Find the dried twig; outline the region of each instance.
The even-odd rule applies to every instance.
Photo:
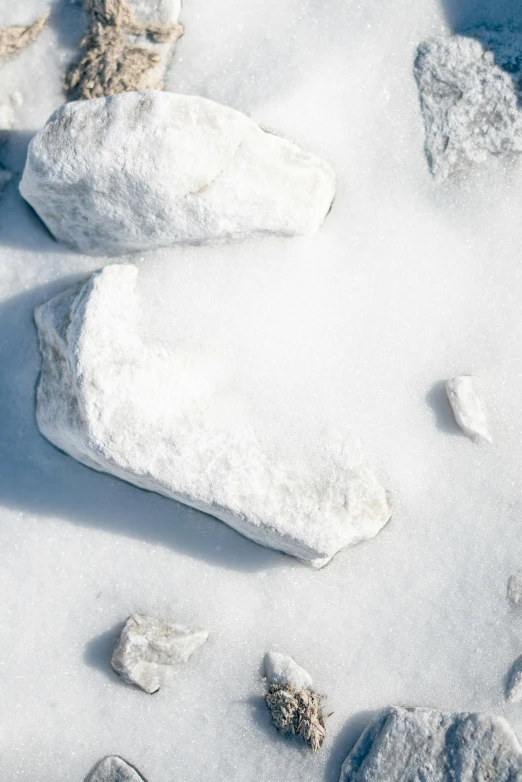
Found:
[[[24,48],[30,43],[35,40],[43,29],[48,18],[47,13],[36,20],[32,25],[24,26],[13,26],[4,28],[0,28],[0,58],[11,55]]]
[[[265,698],[266,702],[271,712],[273,722],[276,728],[281,732],[299,736],[307,743],[314,752],[318,751],[326,737],[325,723],[321,705],[325,697],[306,689],[296,689],[288,685],[271,684]]]
[[[161,56],[151,49],[135,46],[130,43],[130,36],[141,36],[159,44],[175,40],[183,34],[183,28],[181,24],[165,25],[150,25],[141,23],[124,0],[85,0],[84,7],[91,15],[91,23],[87,33],[80,43],[83,53],[79,61],[71,66],[65,76],[64,83],[66,94],[70,97],[81,99],[90,99],[128,91],[143,89],[144,76],[161,62]],[[161,89],[162,83],[147,86]]]

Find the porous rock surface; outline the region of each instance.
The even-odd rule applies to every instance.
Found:
[[[87,778],[85,782],[146,782],[139,772],[121,758],[116,756],[109,756],[96,765]]]
[[[483,162],[489,154],[498,155],[522,152],[522,112],[520,108],[520,83],[522,68],[522,35],[508,30],[475,30],[462,35],[432,38],[419,46],[414,69],[420,96],[420,103],[425,125],[427,158],[435,178],[440,181],[457,172],[466,170],[471,164]]]
[[[190,658],[208,639],[208,632],[204,630],[193,630],[180,624],[171,624],[153,617],[133,613],[128,619],[113,652],[111,663],[114,670],[126,681],[139,687],[150,695],[160,689],[162,668],[166,666],[176,666],[187,662]]]
[[[266,680],[270,684],[283,685],[287,684],[296,689],[311,689],[313,682],[312,678],[306,670],[296,663],[292,657],[275,652],[269,652],[265,654],[264,663],[264,668]]]
[[[478,441],[484,440],[491,442],[491,437],[486,410],[477,385],[476,378],[470,375],[463,375],[454,377],[444,382],[446,394],[454,415],[456,422],[465,434],[472,439]]]
[[[391,707],[382,712],[366,729],[344,762],[339,782],[437,782],[451,782],[468,780],[472,782],[522,782],[522,750],[514,733],[503,718],[485,714],[471,713],[445,713],[429,709]]]
[[[266,132],[242,113],[204,98],[150,91],[124,93],[94,100],[70,103],[57,110],[31,142],[20,190],[56,238],[89,253],[122,253],[181,243],[195,243],[260,234],[294,235],[314,233],[329,211],[335,192],[335,179],[329,164],[284,139]]]
[[[91,278],[37,308],[35,314],[43,362],[37,394],[37,422],[42,433],[59,448],[90,467],[113,474],[136,485],[170,497],[211,514],[258,543],[289,553],[310,564],[323,565],[341,548],[374,537],[392,515],[387,496],[372,470],[362,461],[349,457],[343,442],[325,440],[319,463],[295,462],[261,440],[228,375],[212,356],[190,354],[143,340],[139,330],[140,305],[136,290],[137,268],[132,265],[112,265],[94,274]]]

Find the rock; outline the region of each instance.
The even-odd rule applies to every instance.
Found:
[[[446,38],[441,37],[430,39],[419,46],[415,64],[415,75],[420,95],[420,103],[426,131],[426,153],[431,170],[437,180],[443,180],[453,173],[466,170],[471,164],[483,162],[489,154],[500,155],[522,151],[522,115],[518,89],[522,60],[522,36],[508,31],[480,31],[469,31],[466,36],[456,35]]]
[[[436,782],[472,781],[481,782],[522,782],[522,750],[514,733],[503,718],[485,714],[467,713],[444,713],[430,709],[390,707],[371,722],[345,760],[341,771],[340,782]]]
[[[43,363],[37,394],[37,422],[42,434],[58,447],[85,464],[214,515],[256,542],[285,552],[311,564],[323,565],[341,548],[374,537],[391,517],[386,491],[366,464],[350,456],[351,449],[336,440],[317,444],[321,458],[311,463],[300,454],[294,461],[256,433],[249,409],[234,387],[234,381],[215,358],[144,341],[138,330],[141,306],[135,289],[138,271],[134,265],[112,265],[94,274],[87,283],[76,285],[35,310]]]
[[[265,654],[264,664],[265,676],[269,684],[283,685],[287,684],[296,689],[310,689],[313,683],[312,678],[305,669],[300,666],[294,661],[292,657],[274,652],[269,652]]]
[[[522,597],[522,570],[519,570],[515,575],[511,575],[508,581],[508,586],[507,590],[508,598],[513,605],[518,605]]]
[[[445,381],[445,390],[456,421],[465,434],[472,439],[492,441],[489,429],[487,417],[483,402],[476,388],[476,379],[472,376],[458,376]]]
[[[512,703],[518,703],[522,701],[522,657],[519,657],[512,666],[507,677],[506,692],[506,699]]]
[[[201,630],[193,630],[181,625],[168,623],[149,616],[133,614],[128,619],[113,652],[111,663],[114,670],[126,681],[139,687],[146,692],[151,694],[159,690],[161,683],[161,667],[185,664],[190,658],[208,639],[208,632]]]
[[[139,772],[127,763],[123,759],[116,756],[110,756],[101,761],[91,772],[85,782],[146,782]]]
[[[264,131],[242,113],[204,98],[153,91],[145,91],[71,103],[56,111],[31,143],[20,190],[56,238],[89,253],[124,253],[180,243],[199,243],[262,234],[293,235],[314,233],[330,209],[335,189],[334,175],[329,165],[286,140]]]

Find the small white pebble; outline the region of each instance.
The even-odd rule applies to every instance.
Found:
[[[457,423],[466,435],[473,439],[492,441],[489,429],[485,407],[476,387],[476,379],[472,376],[458,376],[448,380],[444,383],[447,396]]]

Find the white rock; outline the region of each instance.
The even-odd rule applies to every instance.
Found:
[[[508,586],[507,590],[508,598],[513,605],[518,605],[522,598],[522,570],[518,570],[516,574],[512,575],[508,580]]]
[[[456,780],[474,782],[522,782],[522,750],[514,733],[503,718],[485,714],[465,713],[447,713],[421,708],[410,709],[391,707],[380,714],[366,729],[344,762],[339,782],[452,782]]]
[[[265,676],[267,680],[268,684],[289,685],[297,689],[311,689],[313,683],[312,678],[307,671],[295,662],[292,657],[275,652],[269,652],[265,654],[264,665]]]
[[[492,442],[485,408],[476,386],[476,379],[472,376],[458,376],[445,381],[445,390],[456,421],[465,434],[473,439],[482,439]]]
[[[314,233],[330,209],[335,189],[334,175],[329,165],[286,140],[266,132],[241,113],[204,98],[153,91],[144,91],[67,104],[55,113],[31,142],[20,190],[56,238],[91,253],[121,253],[180,243],[194,243],[259,234],[293,235]]]
[[[114,756],[110,756],[101,761],[91,772],[87,778],[86,782],[146,782],[144,778],[132,767],[121,758]]]
[[[415,73],[420,95],[420,102],[425,125],[427,158],[437,180],[442,180],[452,173],[465,170],[472,164],[484,161],[488,154],[497,155],[522,151],[522,115],[517,81],[520,77],[520,65],[522,61],[522,36],[505,31],[470,31],[467,36],[452,36],[448,38],[433,38],[420,45],[415,64]]]
[[[148,616],[133,614],[128,619],[113,652],[111,663],[114,670],[129,683],[136,685],[148,693],[155,693],[160,689],[162,667],[184,664],[208,639],[208,632],[201,630],[193,630],[182,625],[173,624]]]
[[[37,397],[37,420],[41,431],[51,442],[88,466],[110,473],[143,488],[158,492],[215,516],[256,542],[287,552],[311,564],[323,565],[341,548],[374,537],[390,518],[391,512],[386,493],[369,467],[349,455],[345,442],[325,441],[319,458],[311,464],[299,454],[294,461],[256,435],[250,411],[234,387],[234,381],[212,355],[196,355],[143,340],[137,328],[141,309],[136,291],[137,269],[134,265],[112,265],[94,274],[86,284],[81,284],[36,309],[35,317],[39,332],[43,362]]]
[[[522,701],[522,656],[515,661],[515,662],[511,668],[508,675],[506,687],[506,699],[512,703],[518,703]]]

